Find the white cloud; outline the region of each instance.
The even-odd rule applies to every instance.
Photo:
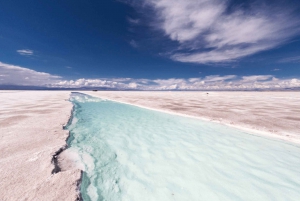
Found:
[[[272,79],[274,77],[271,75],[256,75],[252,76],[242,76],[242,81],[245,82],[251,82],[260,81],[264,81]]]
[[[142,6],[147,5],[154,9],[156,16],[156,27],[164,32],[170,39],[179,43],[179,51],[172,54],[171,58],[176,61],[197,63],[203,63],[226,62],[231,61],[266,50],[271,49],[285,42],[294,36],[300,34],[300,22],[299,17],[291,15],[294,10],[278,6],[280,9],[261,3],[259,6],[253,3],[245,10],[242,6],[230,7],[231,1],[215,0],[144,0]],[[191,49],[193,53],[185,53]]]
[[[300,79],[279,79],[269,75],[243,76],[241,77],[234,75],[221,76],[217,75],[212,75],[201,78],[179,79],[174,78],[166,79],[153,79],[155,80],[145,79],[122,78],[110,79],[105,78],[97,79],[89,79],[67,80],[58,82],[50,85],[54,87],[69,88],[92,87],[104,87],[114,89],[126,89],[149,90],[249,90],[264,89],[269,90],[291,88],[300,87]]]
[[[222,81],[220,82],[227,80],[231,80],[237,77],[236,75],[230,75],[222,76],[216,75],[212,75],[210,76],[206,76],[204,80],[206,82],[215,82],[220,81],[218,82]]]
[[[128,17],[127,19],[130,24],[136,25],[140,23],[140,20],[139,19],[135,19]]]
[[[0,62],[0,85],[33,85],[38,86],[46,84],[50,84],[55,82],[62,77],[58,76],[57,76],[42,72],[38,72],[30,69],[14,65],[12,65]]]
[[[132,82],[128,84],[128,88],[136,89],[138,87],[137,83],[133,82]]]
[[[281,69],[276,68],[271,71],[280,71]]]
[[[66,80],[59,76],[48,74],[50,73],[39,72],[26,68],[20,66],[12,65],[0,62],[0,85],[19,85],[52,87],[67,88],[80,88],[84,87],[88,88],[99,87],[103,87],[111,89],[122,89],[145,90],[243,90],[266,89],[280,89],[300,87],[300,80],[295,78],[291,79],[281,79],[277,78],[272,75],[254,75],[248,76],[226,75],[222,76],[218,75],[214,75],[185,79],[176,78],[164,79],[145,79],[123,78],[110,78],[88,79],[83,78],[75,80]]]
[[[300,63],[300,56],[296,56],[294,57],[285,58],[278,61],[281,63]]]
[[[137,48],[138,46],[137,42],[135,40],[131,40],[129,43],[132,47]]]
[[[33,50],[25,49],[21,50],[17,50],[17,51],[20,55],[29,56],[33,55],[34,54]]]

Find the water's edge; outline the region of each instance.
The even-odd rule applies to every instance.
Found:
[[[248,134],[248,135],[252,135],[258,137],[264,138],[269,140],[282,142],[296,147],[300,147],[300,141],[294,141],[289,139],[283,138],[279,135],[274,135],[274,133],[260,130],[258,130],[246,127],[242,125],[233,125],[228,123],[220,122],[216,120],[212,120],[205,117],[202,117],[194,115],[190,115],[172,111],[150,107],[145,106],[124,101],[117,100],[105,97],[103,97],[103,99],[122,104],[129,105],[145,109],[159,112],[172,115],[195,119],[202,121],[209,122],[217,124],[222,125],[238,130],[242,131]],[[81,93],[95,98],[101,98],[97,96],[89,94]]]
[[[186,114],[175,111],[173,111],[156,107],[149,107],[142,104],[131,103],[124,100],[119,100],[112,98],[104,96],[104,97],[97,96],[97,94],[86,93],[86,95],[93,96],[91,97],[101,98],[112,101],[129,105],[131,105],[142,108],[155,111],[166,113],[179,116],[191,118],[196,119],[203,121],[211,122],[227,126],[233,128],[238,129],[253,135],[260,137],[266,137],[269,139],[271,138],[277,141],[286,142],[292,144],[294,144],[300,146],[300,139],[296,138],[290,138],[285,136],[293,135],[295,134],[287,131],[283,132],[279,134],[270,130],[265,130],[254,128],[250,124],[250,126],[246,124],[231,124],[230,122],[226,122],[218,120],[218,118],[211,118],[202,116],[198,116],[193,114]]]
[[[52,155],[51,163],[54,165],[54,169],[51,172],[51,174],[56,174],[60,172],[61,172],[61,168],[59,165],[58,160],[58,156],[64,151],[68,148],[69,148],[68,143],[67,143],[71,135],[71,133],[69,130],[68,135],[65,141],[65,145],[64,145]],[[83,171],[81,170],[79,179],[75,181],[76,185],[76,190],[77,196],[76,201],[83,201],[81,191],[80,191],[83,174]],[[71,108],[70,114],[68,120],[66,124],[62,126],[62,130],[67,130],[67,127],[71,124],[74,117],[75,108],[73,104],[72,110]],[[72,104],[70,100],[68,100],[68,101]]]

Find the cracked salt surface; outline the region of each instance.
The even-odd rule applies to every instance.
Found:
[[[262,200],[300,200],[300,147],[295,145],[251,135],[239,130],[214,123],[162,113],[124,104],[94,98],[83,94],[73,93],[71,99],[75,107],[73,122],[68,127],[71,133],[68,143],[72,151],[77,152],[80,158],[78,162],[83,164],[84,170],[81,187],[82,199],[87,200],[106,200],[110,201],[123,200],[129,201],[164,200],[251,200],[255,201]]]

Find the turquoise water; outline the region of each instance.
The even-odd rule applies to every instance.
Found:
[[[298,146],[251,135],[239,130],[213,123],[198,120],[149,110],[133,106],[100,99],[77,93],[72,93],[71,100],[75,107],[72,123],[67,128],[72,132],[68,142],[71,150],[79,155],[80,161],[84,167],[84,173],[81,188],[83,200],[131,201],[190,200],[200,201],[225,200],[249,200],[253,201],[300,200],[300,150]]]

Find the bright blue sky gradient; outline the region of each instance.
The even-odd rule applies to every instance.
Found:
[[[89,1],[77,0],[55,1],[21,0],[8,1],[0,0],[0,62],[4,65],[12,65],[59,76],[64,80],[74,80],[82,78],[89,79],[98,79],[102,78],[113,79],[117,78],[146,79],[150,80],[159,79],[181,78],[183,79],[203,77],[213,75],[223,76],[230,75],[236,75],[237,77],[257,75],[272,75],[278,79],[300,78],[300,31],[298,27],[300,20],[299,1],[265,1],[264,5],[272,12],[280,7],[283,22],[292,24],[280,32],[286,33],[283,38],[275,39],[268,43],[271,47],[235,58],[211,61],[198,61],[181,61],[175,58],[177,54],[191,55],[195,53],[200,53],[214,51],[215,47],[211,47],[203,39],[209,30],[191,39],[180,38],[184,30],[191,22],[180,24],[169,32],[163,23],[180,22],[177,18],[173,19],[169,13],[169,0],[145,0],[143,6],[137,1],[93,0]],[[254,16],[257,11],[252,8],[262,8],[263,4],[256,5],[251,1],[236,0],[226,4],[226,10],[218,19],[237,10],[245,12],[239,18]],[[232,43],[221,47],[222,51],[249,45],[242,42],[237,45]],[[232,30],[233,37],[239,38],[239,33],[249,26],[245,25]],[[217,4],[213,4],[205,10],[199,10],[199,13],[215,8]],[[190,8],[175,15],[182,16],[189,12]],[[166,7],[154,5],[158,2],[165,3]],[[284,25],[278,22],[274,29]],[[268,9],[263,15],[269,16]],[[197,8],[193,8],[192,12],[198,12]],[[191,7],[197,1],[191,1]],[[193,28],[186,28],[189,33]],[[270,33],[270,38],[277,33]],[[202,22],[197,18],[195,22]],[[173,37],[172,33],[179,34]],[[0,84],[6,84],[3,80]],[[186,2],[181,0],[175,2]],[[209,22],[203,21],[204,24]]]

